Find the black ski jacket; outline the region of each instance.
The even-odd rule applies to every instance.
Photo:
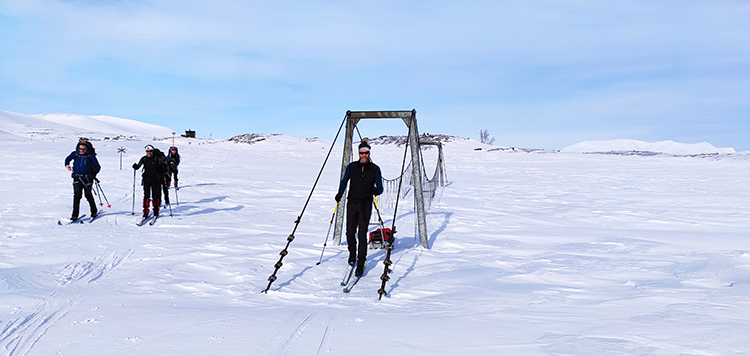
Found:
[[[344,175],[340,183],[338,192],[343,194],[348,181],[351,181],[350,188],[347,197],[348,200],[361,200],[372,201],[374,195],[379,195],[384,191],[380,167],[370,161],[363,164],[358,160],[351,163],[346,167]]]
[[[138,163],[134,164],[133,169],[139,169],[142,165],[144,169],[142,176],[144,179],[153,180],[158,180],[162,179],[168,168],[165,160],[163,156],[154,152],[151,157],[143,156]]]

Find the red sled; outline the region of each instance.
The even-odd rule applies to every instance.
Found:
[[[369,243],[371,249],[382,249],[385,247],[385,243],[390,243],[392,244],[395,240],[394,235],[390,228],[383,229],[379,228],[369,233]]]

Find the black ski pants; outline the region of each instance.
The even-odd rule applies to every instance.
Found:
[[[348,249],[351,257],[356,255],[358,264],[364,264],[367,254],[367,237],[373,202],[366,200],[347,200],[347,231],[346,233]]]
[[[148,199],[161,200],[162,179],[158,177],[152,178],[148,178],[144,177],[143,179],[144,199]]]
[[[174,181],[178,181],[178,170],[177,166],[171,166],[170,169],[170,173],[168,173],[168,176],[173,174],[174,178]],[[169,181],[169,178],[168,179]]]
[[[149,210],[149,202],[153,203],[152,204],[155,215],[158,215],[159,210],[159,206],[161,202],[161,193],[163,182],[163,178],[159,176],[157,177],[143,177],[143,183],[142,181],[144,192],[143,207],[143,211],[144,215],[148,214]]]
[[[79,216],[80,208],[80,201],[83,195],[85,196],[89,204],[92,216],[97,212],[96,203],[92,193],[93,183],[86,183],[79,179],[74,179],[73,185],[74,189],[73,211],[71,217],[76,218]]]
[[[169,188],[171,183],[169,179],[169,174],[166,174],[163,186],[163,191],[164,201],[166,205],[170,205],[169,192]]]

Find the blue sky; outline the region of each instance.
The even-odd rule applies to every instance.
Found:
[[[750,149],[750,3],[742,1],[285,1],[6,0],[0,3],[0,109],[27,114],[59,112],[117,116],[167,126],[180,132],[192,128],[202,137],[225,138],[244,133],[281,133],[332,140],[346,110],[416,110],[420,131],[478,138],[480,129],[487,129],[500,146],[558,149],[586,140],[634,139],[648,141],[709,142],[718,147],[734,147],[738,152]],[[405,126],[396,121],[362,123],[364,136],[405,133]]]

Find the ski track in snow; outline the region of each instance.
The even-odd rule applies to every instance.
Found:
[[[46,332],[50,328],[54,326],[71,309],[81,302],[79,297],[65,298],[58,298],[54,293],[48,300],[43,302],[27,315],[9,321],[4,325],[0,335],[0,347],[6,352],[8,356],[21,355],[27,355],[33,347]]]
[[[98,257],[92,262],[79,262],[68,264],[61,270],[55,273],[57,280],[60,285],[66,285],[80,280],[84,280],[88,283],[96,282],[100,279],[105,277],[113,272],[116,267],[125,259],[132,254],[132,250],[129,250],[123,254],[112,253],[107,256],[102,257]]]
[[[42,301],[27,314],[14,318],[3,324],[0,333],[0,348],[6,352],[8,356],[14,356],[27,355],[40,338],[73,308],[85,300],[79,293],[69,291],[66,287],[78,284],[90,284],[95,283],[111,274],[133,251],[129,250],[122,254],[114,253],[98,257],[91,261],[76,262],[68,264],[58,271],[49,274],[55,285],[49,282],[47,286],[37,286],[54,291],[49,296],[42,298]],[[18,286],[29,282],[20,277],[17,281]]]
[[[313,313],[293,318],[283,323],[280,328],[269,336],[267,343],[270,347],[260,351],[264,355],[285,355],[312,354],[321,355],[329,352],[328,348],[331,337],[335,333],[335,328],[333,327],[335,315],[325,316],[318,313]]]

